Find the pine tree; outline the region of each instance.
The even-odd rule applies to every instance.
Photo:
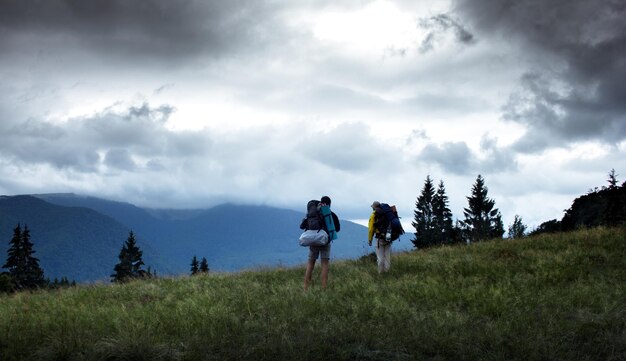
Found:
[[[197,274],[199,271],[199,263],[196,256],[194,255],[191,262],[191,274],[192,276]]]
[[[448,197],[446,193],[445,186],[441,179],[433,199],[433,212],[435,223],[435,227],[437,232],[436,243],[441,244],[452,243],[453,234],[452,233],[453,228],[452,213],[448,206]]]
[[[615,169],[611,169],[611,170],[608,175],[609,177],[609,179],[607,180],[609,184],[609,189],[613,189],[618,187],[618,184],[617,175],[615,171]]]
[[[513,239],[517,239],[525,237],[526,233],[527,226],[523,223],[522,218],[521,216],[515,215],[513,223],[509,226],[508,231],[508,238]]]
[[[133,278],[144,277],[147,273],[140,267],[144,265],[142,258],[142,252],[137,245],[133,231],[131,230],[127,239],[122,248],[118,257],[120,261],[114,268],[114,272],[111,276],[112,278],[112,282],[124,282]]]
[[[22,233],[22,234],[22,245],[25,258],[25,281],[24,288],[31,289],[42,287],[45,285],[44,273],[39,264],[39,259],[32,255],[37,252],[33,250],[34,245],[31,241],[30,232],[26,224]]]
[[[208,274],[209,272],[209,267],[207,259],[204,257],[203,257],[200,264],[200,272],[203,273]]]
[[[616,226],[625,221],[623,219],[625,205],[623,203],[621,193],[624,193],[620,189],[616,174],[614,169],[611,169],[608,180],[609,186],[602,194],[606,201],[606,207],[603,213],[602,224],[609,226]]]
[[[472,195],[468,197],[469,207],[464,209],[465,220],[461,221],[467,240],[473,242],[484,240],[490,238],[502,237],[504,230],[501,215],[497,209],[494,209],[495,201],[488,197],[488,189],[485,185],[483,177],[479,174],[472,189]]]
[[[10,245],[7,254],[8,254],[6,262],[2,267],[8,270],[8,274],[11,280],[13,289],[20,290],[25,280],[25,271],[26,267],[24,254],[22,244],[22,235],[21,226],[19,223],[14,230],[13,236],[9,243]]]
[[[425,181],[420,195],[415,202],[414,220],[411,225],[415,228],[415,237],[412,242],[416,248],[422,248],[430,246],[436,243],[437,237],[433,206],[433,199],[435,196],[435,191],[432,180],[428,174]]]
[[[26,224],[23,231],[19,223],[14,230],[14,234],[10,242],[10,246],[6,263],[2,267],[7,269],[15,290],[30,289],[41,287],[45,285],[44,273],[39,264],[39,260],[33,256],[35,252],[33,248],[33,244],[30,237],[30,232]]]

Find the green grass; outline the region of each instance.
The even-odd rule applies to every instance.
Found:
[[[601,228],[511,241],[493,241],[465,246],[444,247],[393,255],[391,273],[379,275],[370,259],[332,263],[328,290],[319,289],[319,266],[314,275],[315,285],[306,293],[302,290],[304,267],[268,269],[241,273],[143,281],[120,285],[81,286],[68,289],[0,296],[0,360],[272,360],[281,359],[316,360],[626,360],[626,229],[605,229]]]

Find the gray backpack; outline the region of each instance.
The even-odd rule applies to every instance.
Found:
[[[321,212],[321,208],[320,201],[316,200],[310,200],[307,205],[307,212],[305,226],[305,230],[322,230],[326,228],[324,220]]]

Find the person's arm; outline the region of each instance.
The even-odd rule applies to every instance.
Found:
[[[371,247],[372,240],[374,235],[374,222],[375,214],[373,211],[372,214],[370,216],[368,224],[368,242]]]

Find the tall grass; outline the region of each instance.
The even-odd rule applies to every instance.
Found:
[[[328,290],[322,291],[317,283],[306,293],[302,291],[303,267],[269,269],[239,273],[142,281],[119,285],[94,285],[58,290],[0,296],[0,360],[267,360],[286,359],[311,360],[626,360],[626,229],[604,228],[511,241],[493,241],[464,246],[445,247],[393,255],[391,273],[379,275],[370,258],[332,263]]]

